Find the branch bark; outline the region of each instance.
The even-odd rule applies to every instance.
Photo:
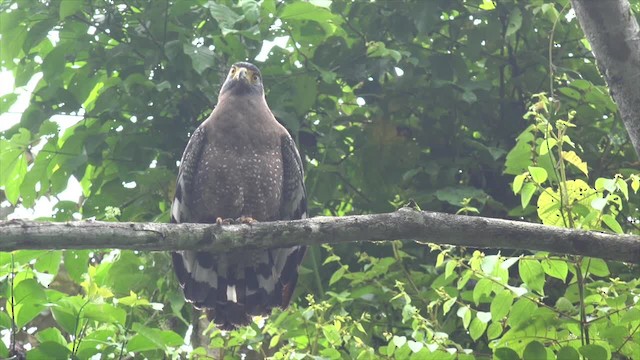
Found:
[[[18,220],[0,222],[0,251],[10,251],[22,249],[80,249],[113,248],[158,251],[181,250],[203,250],[219,252],[290,246],[300,244],[308,245],[360,241],[412,240],[440,244],[446,244],[479,248],[497,248],[527,250],[586,256],[636,263],[640,263],[640,236],[611,234],[551,227],[538,224],[497,219],[418,211],[410,208],[404,208],[392,213],[338,217],[319,217],[301,220],[258,223],[247,225],[132,223],[88,222],[46,223]]]
[[[574,9],[579,22],[586,36],[590,43],[600,71],[608,85],[612,96],[617,104],[623,121],[638,156],[640,157],[640,85],[640,28],[627,0],[570,0]]]

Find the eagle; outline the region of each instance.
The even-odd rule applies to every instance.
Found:
[[[182,156],[171,211],[171,223],[208,223],[227,224],[300,219],[306,217],[307,203],[302,161],[293,138],[275,118],[266,101],[261,72],[255,65],[247,62],[239,62],[232,65],[220,90],[217,103],[211,114],[192,134]],[[253,316],[269,314],[274,307],[286,308],[291,300],[298,279],[298,268],[307,249],[303,246],[262,250],[245,250],[220,253],[193,250],[173,252],[172,257],[175,272],[186,299],[197,308],[205,310],[209,319],[221,329],[229,330],[249,324]]]

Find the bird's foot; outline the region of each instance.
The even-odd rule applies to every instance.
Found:
[[[220,226],[223,225],[231,225],[235,223],[237,222],[233,219],[229,218],[222,219],[224,218],[218,217],[216,219],[216,224]]]
[[[246,224],[250,225],[254,223],[259,222],[251,217],[242,216],[235,220],[236,223],[241,224]]]

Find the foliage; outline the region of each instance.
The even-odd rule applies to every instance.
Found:
[[[389,211],[413,199],[422,209],[516,219],[572,228],[638,233],[640,210],[638,164],[613,103],[567,1],[411,0],[384,1],[272,0],[91,1],[57,0],[45,2],[4,0],[0,5],[1,68],[14,74],[16,89],[34,87],[20,122],[0,134],[0,186],[5,205],[31,207],[42,197],[57,198],[76,179],[83,193],[79,201],[58,201],[48,222],[90,217],[110,221],[168,221],[177,164],[189,135],[214,106],[221,79],[231,62],[249,59],[261,66],[267,88],[267,99],[276,116],[296,138],[305,158],[311,215],[340,215]],[[220,357],[331,358],[498,359],[567,359],[640,358],[640,271],[637,266],[545,253],[503,253],[390,241],[386,245],[354,244],[311,248],[302,269],[296,304],[248,327],[227,333],[211,329],[209,347],[220,351]],[[26,352],[29,359],[110,357],[156,358],[205,357],[206,349],[188,341],[196,314],[185,301],[172,275],[167,254],[104,250],[0,252],[0,357]],[[0,113],[7,113],[18,100],[17,91],[0,97]],[[268,48],[263,41],[283,37],[287,45]],[[72,126],[62,128],[59,115],[75,116]],[[636,14],[640,13],[640,2],[631,1]],[[264,62],[253,60],[265,48]]]

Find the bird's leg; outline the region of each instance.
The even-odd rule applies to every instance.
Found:
[[[251,217],[243,216],[242,216],[235,220],[236,223],[242,224],[246,224],[250,225],[254,223],[259,222]]]

